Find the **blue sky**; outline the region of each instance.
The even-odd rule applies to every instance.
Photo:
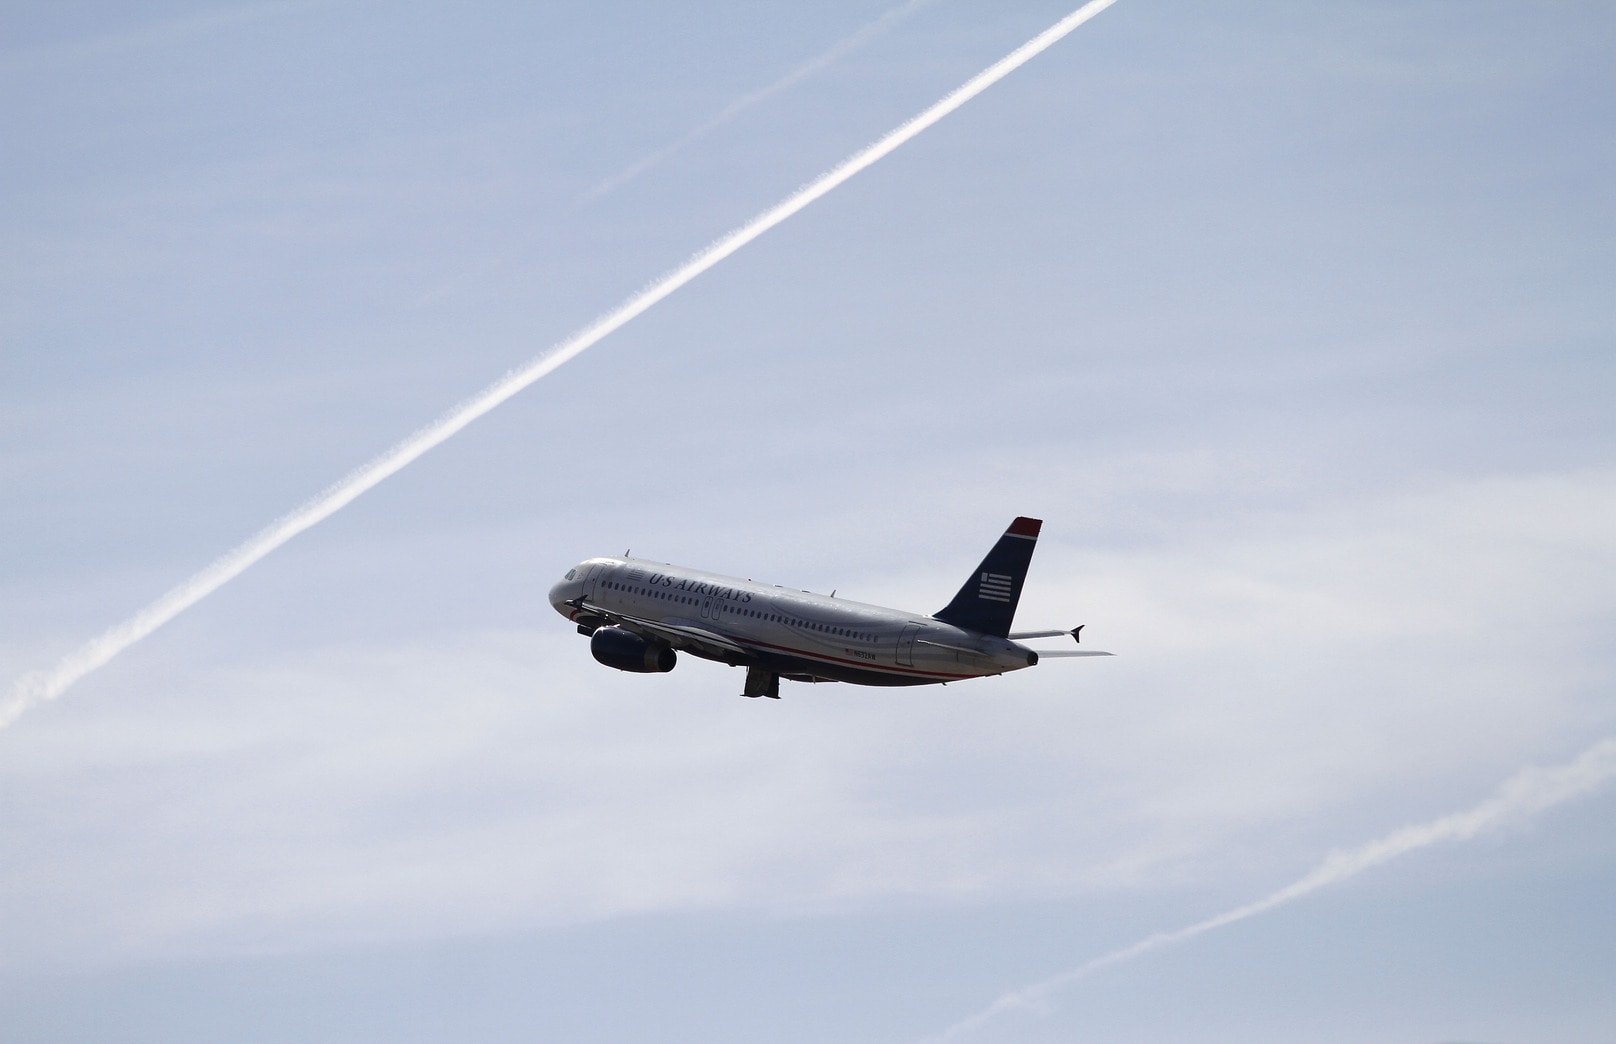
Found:
[[[1524,766],[1562,763],[1615,730],[1616,428],[1613,424],[1616,18],[1605,4],[1199,4],[1123,0],[1003,83],[291,544],[0,737],[0,1036],[19,1039],[926,1039],[1016,987],[1272,892],[1338,849],[1475,804]],[[920,110],[1070,10],[1061,4],[938,0],[601,195],[595,189],[895,9],[893,2],[798,5],[30,4],[0,14],[0,261],[8,291],[0,301],[0,665],[7,680],[54,662],[301,502]],[[1430,849],[1255,919],[1075,983],[1045,1013],[1005,1016],[970,1039],[1608,1041],[1616,976],[1616,796],[1603,791],[1470,843]],[[1073,625],[1120,655],[926,691],[788,686],[781,702],[740,700],[738,673],[692,660],[656,679],[606,671],[542,598],[576,559],[619,551],[925,611],[939,607],[1014,514],[1047,520],[1019,622]]]

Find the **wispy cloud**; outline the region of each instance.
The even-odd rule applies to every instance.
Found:
[[[890,10],[770,84],[737,98],[712,117],[675,140],[652,152],[592,188],[579,197],[580,204],[594,201],[629,183],[653,167],[764,101],[829,68],[846,55],[873,41],[934,0],[908,0],[903,4]]]
[[[132,52],[167,48],[190,43],[217,30],[295,13],[318,5],[321,0],[287,0],[283,2],[256,3],[203,12],[116,33],[81,38],[64,42],[38,45],[0,53],[0,68],[53,67]]]
[[[1401,856],[1443,842],[1469,840],[1485,832],[1518,823],[1601,786],[1616,776],[1616,737],[1608,737],[1593,744],[1568,763],[1548,768],[1528,767],[1504,783],[1491,797],[1468,809],[1421,824],[1407,826],[1359,847],[1332,852],[1308,874],[1263,898],[1174,931],[1158,933],[1040,981],[1002,995],[989,1006],[943,1031],[937,1039],[950,1040],[966,1036],[998,1017],[1014,1011],[1045,1012],[1051,1008],[1054,996],[1062,989],[1098,971],[1189,940],[1206,933],[1256,916],[1334,884],[1340,883]]]
[[[1214,540],[1105,552],[1052,540],[1035,571],[1048,620],[1084,604],[1125,657],[1051,666],[970,687],[869,693],[842,686],[801,687],[766,715],[741,706],[729,669],[693,660],[654,680],[601,669],[562,622],[499,632],[429,630],[370,646],[345,643],[339,626],[314,648],[270,635],[261,652],[130,664],[138,701],[105,701],[41,720],[0,764],[0,786],[24,814],[9,824],[12,856],[0,870],[11,962],[218,954],[259,946],[306,951],[342,941],[428,938],[712,909],[778,914],[990,902],[1109,904],[1195,885],[1227,890],[1294,878],[1355,825],[1352,838],[1431,817],[1430,793],[1478,794],[1517,765],[1612,731],[1594,628],[1613,602],[1608,583],[1569,591],[1562,569],[1607,576],[1616,539],[1590,522],[1616,492],[1616,474],[1457,482],[1355,504],[1338,500],[1283,520],[1253,509]],[[333,592],[314,616],[333,620],[408,592],[423,577],[394,569],[400,549],[367,544],[314,552]],[[884,537],[885,561],[825,573],[889,604],[928,606],[947,568],[912,558],[901,535]],[[503,563],[551,535],[523,521],[496,532],[422,538],[406,558],[451,563],[466,544]],[[799,549],[751,552],[776,580],[796,582]],[[1498,622],[1515,618],[1515,641],[1500,647]],[[1141,502],[1118,478],[1112,504]],[[804,541],[813,554],[834,555],[837,541]],[[822,505],[821,527],[847,521]],[[1004,984],[988,979],[983,1004]]]

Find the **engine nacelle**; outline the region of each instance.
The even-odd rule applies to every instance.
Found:
[[[603,665],[627,672],[640,673],[664,673],[672,670],[676,662],[676,654],[673,649],[659,643],[651,642],[628,630],[614,626],[602,626],[593,631],[590,644],[592,656]]]

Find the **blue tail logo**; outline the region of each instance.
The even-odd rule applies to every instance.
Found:
[[[962,628],[1001,637],[1008,635],[1041,527],[1041,520],[1024,517],[1017,517],[948,605],[934,615],[935,619]]]

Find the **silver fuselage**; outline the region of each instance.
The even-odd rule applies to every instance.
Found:
[[[907,685],[937,683],[1001,674],[1036,664],[1038,654],[1017,642],[952,626],[930,616],[633,558],[594,558],[581,563],[549,591],[549,600],[558,613],[576,622],[587,623],[589,605],[615,616],[634,618],[696,636],[676,647],[707,659],[769,670],[785,677],[873,685]],[[721,637],[729,646],[699,640],[702,633]]]

